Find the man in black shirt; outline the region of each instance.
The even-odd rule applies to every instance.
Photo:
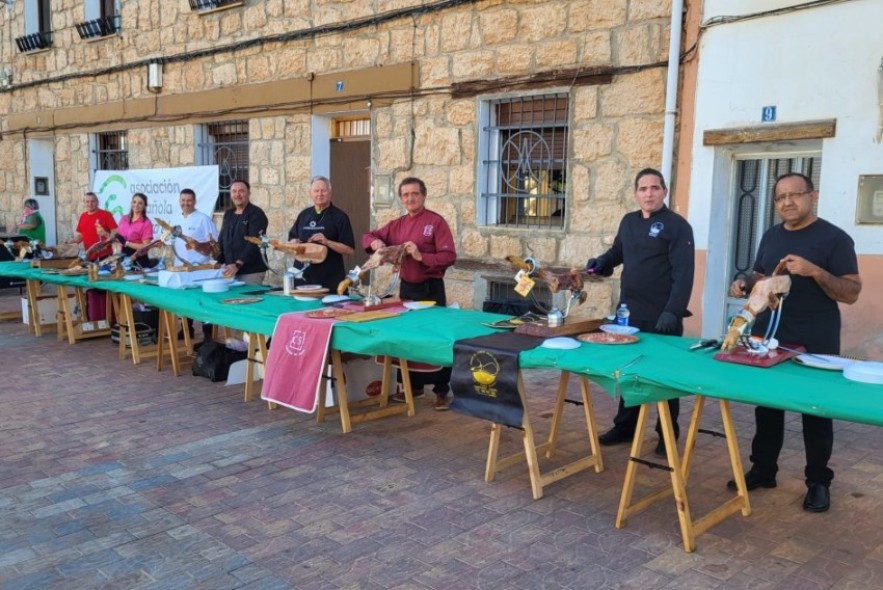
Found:
[[[258,246],[245,240],[245,236],[258,237],[268,229],[268,219],[262,209],[250,202],[250,186],[247,181],[237,180],[231,184],[230,195],[233,206],[225,212],[219,236],[220,254],[217,260],[223,265],[223,274],[227,277],[232,277],[250,284],[263,284],[267,268],[262,259]]]
[[[818,195],[810,178],[800,173],[788,173],[779,177],[774,185],[774,200],[776,211],[783,222],[769,229],[762,237],[752,275],[748,280],[738,279],[731,285],[730,294],[735,297],[743,297],[761,277],[770,275],[780,262],[784,262],[792,282],[786,304],[782,306],[776,337],[780,342],[805,346],[809,353],[839,354],[841,322],[838,303],[852,304],[857,301],[862,286],[853,241],[844,231],[814,214]],[[802,414],[802,421],[806,459],[805,482],[808,489],[802,506],[809,512],[825,512],[830,506],[829,486],[835,474],[827,465],[833,449],[833,423],[832,419]],[[759,406],[755,408],[756,429],[750,459],[753,465],[745,476],[747,490],[776,487],[777,462],[784,440],[784,411]],[[768,310],[758,316],[751,332],[763,336],[771,314]],[[729,488],[736,489],[735,482],[729,481]]]
[[[338,285],[346,276],[343,256],[354,253],[354,237],[349,217],[345,212],[333,205],[331,181],[323,176],[316,176],[311,179],[310,190],[313,205],[300,212],[288,234],[289,240],[294,243],[311,242],[326,246],[328,250],[326,258],[322,263],[311,264],[303,273],[303,282],[311,284],[318,284],[334,292]],[[302,267],[302,263],[297,263],[298,268]]]
[[[686,220],[666,207],[664,200],[668,193],[665,182],[660,172],[647,167],[638,173],[635,180],[635,198],[640,210],[626,214],[621,221],[613,246],[601,256],[588,260],[586,272],[606,277],[611,276],[615,267],[622,264],[620,301],[626,303],[630,311],[629,324],[643,331],[662,334],[683,335],[682,318],[688,315],[687,306],[693,286],[694,270],[694,245],[692,228]],[[621,398],[613,427],[598,438],[603,446],[633,441],[640,407],[626,407]],[[677,421],[679,410],[678,398],[668,401],[677,437],[679,431]],[[660,456],[665,456],[665,447],[658,421],[656,428],[660,436],[655,452]]]

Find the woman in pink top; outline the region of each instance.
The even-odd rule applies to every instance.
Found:
[[[147,196],[142,193],[135,193],[132,198],[130,212],[121,218],[116,238],[122,243],[124,254],[130,255],[139,249],[153,242],[153,224],[146,215],[147,201]],[[152,266],[149,257],[145,254],[139,257],[134,261],[143,268]]]

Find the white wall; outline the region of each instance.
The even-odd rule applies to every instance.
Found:
[[[707,28],[701,39],[691,183],[690,220],[695,228],[697,248],[708,248],[710,237],[720,230],[720,213],[712,210],[714,189],[723,186],[714,176],[716,149],[701,145],[704,130],[760,125],[763,106],[776,105],[778,123],[833,119],[837,120],[836,137],[824,140],[819,209],[820,216],[843,228],[854,238],[859,254],[883,254],[883,226],[855,224],[855,214],[859,174],[883,174],[883,146],[874,140],[880,117],[877,77],[883,54],[879,31],[883,18],[883,2],[861,0]],[[793,3],[757,1],[740,3],[739,14],[750,12],[745,5],[761,10]],[[713,9],[727,15],[729,2],[708,0],[704,20],[714,16]]]

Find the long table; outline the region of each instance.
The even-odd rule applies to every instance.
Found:
[[[639,427],[634,440],[616,525],[623,526],[627,517],[663,497],[675,495],[686,551],[694,550],[696,535],[738,510],[744,515],[751,513],[736,438],[729,412],[729,402],[762,405],[860,423],[883,425],[883,386],[846,381],[840,373],[804,367],[791,362],[765,369],[714,361],[710,352],[689,350],[692,339],[642,334],[639,342],[624,346],[609,346],[585,343],[573,350],[531,349],[520,353],[520,369],[554,369],[596,382],[612,395],[621,395],[628,406],[642,405]],[[370,323],[336,322],[330,344],[334,350],[367,355],[381,355],[449,367],[453,362],[453,345],[457,340],[489,334],[494,330],[482,324],[501,317],[477,311],[432,308]],[[200,291],[177,291],[125,281],[88,282],[87,278],[49,275],[17,263],[0,263],[0,275],[113,290],[184,316],[266,336],[271,334],[280,313],[318,308],[319,302],[301,302],[289,298],[266,296],[261,302],[231,309],[219,301],[255,288],[247,286],[222,294],[205,294]],[[738,488],[737,496],[695,523],[690,515],[686,483],[703,407],[707,398],[717,399],[727,437],[731,468]],[[667,449],[667,466],[672,478],[671,486],[633,504],[634,471],[639,461],[647,411],[654,403],[659,410]],[[678,452],[666,400],[687,395],[697,395],[682,457]],[[525,453],[536,498],[538,474],[530,464],[531,451],[525,441]],[[538,445],[531,444],[534,462]]]

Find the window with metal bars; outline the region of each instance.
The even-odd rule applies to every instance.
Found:
[[[536,284],[527,297],[523,297],[514,291],[515,284],[514,280],[488,280],[486,301],[493,305],[485,305],[487,311],[492,311],[495,305],[502,307],[522,303],[524,307],[524,312],[534,309],[552,306],[552,292],[544,285]],[[501,311],[497,313],[506,313]]]
[[[564,92],[548,95],[502,99],[483,102],[480,109],[481,132],[479,149],[482,156],[479,183],[480,189],[478,215],[480,224],[521,228],[563,228],[566,199],[566,183],[569,124],[569,97]]]
[[[112,35],[120,30],[120,0],[87,0],[84,4],[84,21],[75,25],[77,31],[81,39],[93,39]]]
[[[24,53],[50,48],[53,42],[53,35],[51,21],[51,9],[50,0],[25,0],[24,10],[25,35],[15,39],[19,51]]]
[[[129,168],[129,164],[127,135],[127,131],[119,131],[115,132],[106,132],[95,134],[95,155],[96,169],[101,170],[124,170]]]
[[[226,210],[230,204],[230,186],[234,181],[239,180],[249,181],[249,137],[247,120],[233,120],[220,122],[204,124],[202,131],[203,141],[198,144],[201,154],[200,160],[205,165],[219,165],[219,196],[215,208],[218,212]]]

